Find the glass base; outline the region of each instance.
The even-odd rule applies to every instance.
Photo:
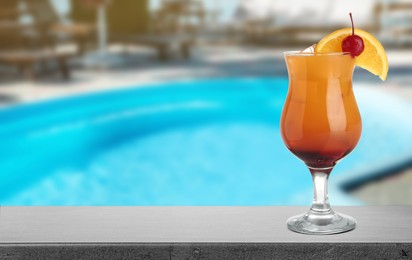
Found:
[[[352,230],[356,227],[356,220],[352,217],[343,214],[337,213],[331,210],[324,212],[319,211],[315,211],[311,210],[305,214],[291,217],[287,221],[287,225],[289,229],[295,232],[306,234],[321,235],[334,234],[346,232]]]

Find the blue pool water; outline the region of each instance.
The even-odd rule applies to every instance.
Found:
[[[279,118],[287,92],[287,79],[229,79],[176,83],[119,90],[13,107],[0,112],[2,147],[0,154],[0,205],[298,205],[311,203],[312,187],[310,176],[304,165],[284,147],[279,134]],[[356,94],[363,117],[363,135],[359,146],[337,166],[331,178],[332,204],[357,204],[352,199],[341,192],[338,183],[342,177],[357,170],[384,163],[389,164],[396,158],[411,154],[412,141],[410,135],[412,128],[408,115],[412,110],[409,104],[376,90],[356,89]]]

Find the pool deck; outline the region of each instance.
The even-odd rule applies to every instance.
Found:
[[[303,235],[289,231],[285,223],[287,218],[307,211],[308,207],[1,207],[0,224],[0,257],[19,259],[167,259],[329,259],[409,259],[412,255],[412,228],[410,224],[412,213],[412,206],[369,207],[336,207],[335,210],[354,216],[358,224],[355,230],[341,234],[324,236],[314,235]]]
[[[166,62],[157,61],[156,55],[152,50],[143,48],[135,48],[128,50],[124,65],[109,69],[85,68],[79,65],[80,60],[73,60],[72,80],[64,81],[55,73],[41,77],[36,81],[28,81],[18,74],[1,72],[0,77],[0,105],[5,106],[22,102],[30,102],[52,98],[123,87],[133,87],[153,83],[211,78],[246,77],[263,77],[288,76],[283,59],[283,52],[287,49],[231,46],[199,46],[193,50],[192,58],[188,60],[176,57]],[[378,78],[363,70],[356,70],[355,75],[355,86],[378,87],[412,100],[412,78],[410,74],[412,67],[412,50],[404,51],[387,51],[391,68],[386,82],[381,82]],[[125,56],[117,46],[113,46],[112,52]]]

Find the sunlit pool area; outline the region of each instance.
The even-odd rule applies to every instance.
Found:
[[[242,78],[180,82],[128,88],[17,106],[0,111],[2,146],[0,164],[0,205],[310,205],[313,189],[310,175],[304,165],[285,148],[279,134],[279,118],[287,92],[287,79],[277,78],[243,79]],[[363,119],[363,131],[361,141],[354,151],[337,165],[331,176],[331,198],[333,204],[353,205],[361,203],[346,194],[342,187],[373,177],[377,169],[389,169],[412,158],[412,141],[409,137],[412,130],[412,123],[408,117],[412,112],[412,106],[398,97],[389,95],[378,89],[356,88],[355,92]]]

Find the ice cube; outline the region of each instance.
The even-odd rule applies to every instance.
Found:
[[[311,46],[307,48],[300,52],[305,53],[314,53],[315,51],[316,44],[315,44],[311,45]]]

